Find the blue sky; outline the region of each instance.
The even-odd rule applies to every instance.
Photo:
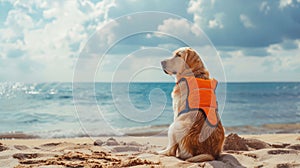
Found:
[[[131,0],[110,0],[96,1],[74,0],[70,1],[18,0],[1,0],[0,8],[0,81],[39,82],[58,81],[65,82],[72,81],[75,67],[80,73],[83,81],[90,81],[94,79],[98,81],[109,81],[113,80],[122,81],[133,78],[139,81],[173,81],[173,79],[163,74],[159,68],[159,61],[170,55],[173,49],[190,44],[199,52],[214,77],[228,81],[299,81],[300,67],[300,0],[254,0],[250,1],[234,0],[223,1],[219,0],[167,0],[163,1]],[[146,11],[158,11],[144,15],[138,13]],[[102,59],[102,53],[106,48],[110,49]],[[135,33],[123,39],[121,38],[130,33]],[[143,32],[139,30],[148,30]]]

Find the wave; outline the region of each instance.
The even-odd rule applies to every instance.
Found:
[[[226,133],[233,132],[240,134],[273,134],[292,133],[300,133],[300,123],[274,123],[270,124],[266,124],[255,126],[249,125],[245,125],[229,127],[225,127]]]
[[[154,136],[163,135],[167,135],[167,132],[169,125],[151,125],[149,126],[145,126],[137,127],[125,128],[119,129],[117,130],[123,133],[125,134],[123,135],[132,136]]]
[[[63,95],[58,97],[60,99],[72,99],[74,97],[70,95]]]

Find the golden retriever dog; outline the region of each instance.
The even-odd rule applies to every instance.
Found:
[[[214,160],[218,158],[222,150],[225,137],[224,134],[224,129],[217,113],[217,105],[216,108],[215,113],[217,117],[216,124],[214,126],[207,122],[208,119],[206,114],[202,111],[198,109],[191,109],[185,110],[187,106],[189,90],[187,83],[182,80],[182,78],[193,77],[203,81],[210,80],[209,74],[198,54],[191,48],[184,47],[177,49],[172,57],[161,62],[164,72],[170,75],[176,75],[176,84],[172,92],[174,116],[174,122],[169,126],[168,137],[169,142],[167,148],[159,153],[165,155],[178,157],[190,162],[198,162]],[[183,110],[185,112],[179,115]]]

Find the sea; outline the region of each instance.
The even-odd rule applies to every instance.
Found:
[[[56,138],[94,136],[104,136],[113,135],[117,136],[130,135],[154,135],[165,133],[168,127],[173,122],[173,115],[171,93],[175,83],[71,83],[19,83],[5,82],[0,84],[0,135],[12,134],[16,134],[20,133],[28,135],[33,135],[42,138]],[[218,100],[220,105],[219,112],[224,127],[231,131],[254,134],[263,133],[281,133],[279,129],[289,125],[289,132],[299,133],[298,129],[290,126],[296,124],[300,124],[300,83],[296,82],[265,82],[261,83],[257,82],[245,83],[224,83],[220,82],[217,90]]]

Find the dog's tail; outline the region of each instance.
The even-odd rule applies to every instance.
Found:
[[[186,159],[186,161],[191,162],[198,162],[211,161],[215,159],[211,154],[199,154],[201,155],[197,155],[190,158]]]

